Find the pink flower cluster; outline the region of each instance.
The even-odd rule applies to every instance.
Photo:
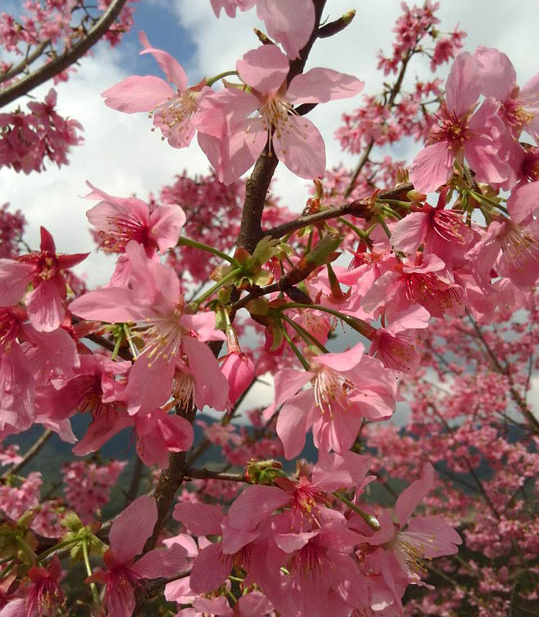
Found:
[[[69,505],[78,515],[83,522],[87,524],[97,517],[102,507],[108,503],[111,491],[128,462],[113,460],[106,464],[101,464],[85,461],[78,461],[67,463],[63,466],[62,473],[66,500]]]
[[[83,140],[79,133],[83,128],[76,120],[64,118],[55,111],[57,97],[55,90],[51,89],[45,99],[43,103],[33,102],[26,104],[32,113],[26,113],[20,110],[13,112],[0,114],[0,166],[12,167],[15,171],[28,174],[34,171],[40,172],[46,169],[44,163],[47,158],[59,167],[68,163],[67,155],[71,146],[81,144]]]

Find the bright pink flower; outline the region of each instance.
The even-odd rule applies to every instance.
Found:
[[[529,290],[539,278],[539,220],[532,220],[527,224],[518,224],[507,218],[501,218],[492,221],[482,239],[468,252],[467,256],[471,262],[474,274],[479,285],[485,288],[489,287],[491,276],[491,268],[495,267],[499,275],[509,278],[513,284],[524,290]]]
[[[269,415],[282,404],[277,421],[277,433],[283,444],[286,458],[290,459],[298,455],[304,447],[306,431],[312,426],[315,446],[324,453],[332,449],[341,454],[352,446],[364,418],[374,421],[389,418],[395,408],[396,381],[392,373],[384,368],[380,361],[363,355],[364,347],[360,344],[342,353],[332,353],[314,356],[311,361],[311,370],[301,372],[290,368],[279,371],[275,377],[275,402],[267,411]],[[313,387],[305,391],[300,389],[310,381]]]
[[[199,409],[207,405],[219,410],[225,410],[228,396],[228,382],[221,372],[216,359],[205,343],[211,340],[224,340],[224,333],[215,329],[215,316],[213,312],[190,314],[183,314],[184,302],[178,278],[172,270],[148,258],[142,246],[131,240],[125,250],[131,266],[132,278],[130,287],[109,287],[88,293],[71,303],[70,308],[72,312],[86,319],[96,319],[116,323],[131,321],[139,322],[146,344],[130,371],[126,393],[129,413],[147,413],[167,402],[171,396],[184,403],[193,399]]]
[[[66,331],[60,328],[51,332],[39,332],[30,324],[26,323],[27,316],[25,311],[18,308],[12,309],[0,309],[0,436],[28,429],[36,418],[34,405],[36,392],[36,380],[40,371],[47,379],[53,376],[70,375],[79,364],[74,341]]]
[[[140,39],[145,49],[140,54],[151,53],[169,80],[177,89],[172,88],[166,81],[153,75],[129,77],[102,93],[107,106],[126,113],[149,112],[153,115],[154,125],[160,129],[170,145],[176,148],[188,147],[195,132],[192,122],[201,99],[212,90],[202,83],[190,88],[187,87],[187,77],[184,70],[178,62],[165,51],[152,48],[144,32],[140,32]]]
[[[257,16],[265,22],[270,38],[282,44],[288,56],[292,59],[299,57],[299,52],[309,40],[315,25],[315,12],[312,0],[296,0],[292,3],[288,0],[210,0],[214,12],[218,18],[222,8],[229,17],[235,17],[237,7],[243,12],[257,5]]]
[[[474,112],[481,90],[481,83],[476,60],[466,51],[456,57],[446,84],[446,100],[440,111],[440,124],[432,129],[427,146],[415,157],[410,174],[411,180],[418,191],[427,193],[436,189],[447,182],[451,175],[454,161],[461,163],[466,158],[478,181],[500,183],[506,180],[510,173],[510,167],[500,155],[505,137],[505,129],[498,115],[498,104],[491,98],[486,99],[478,110]]]
[[[105,554],[106,569],[94,573],[89,580],[98,581],[106,585],[105,596],[105,603],[111,617],[130,617],[135,607],[135,589],[140,583],[141,579],[149,579],[172,576],[179,573],[184,565],[187,551],[178,544],[173,544],[169,550],[151,550],[135,562],[135,557],[142,552],[145,542],[151,535],[157,520],[157,507],[153,497],[143,496],[132,502],[112,524],[109,535],[110,547]]]
[[[16,260],[0,259],[0,306],[8,307],[14,305],[22,299],[29,284],[33,285],[33,290],[27,296],[27,306],[29,319],[36,330],[49,332],[57,329],[64,320],[65,314],[63,303],[67,294],[65,278],[62,271],[79,263],[87,257],[88,253],[83,254],[57,255],[54,241],[51,235],[45,228],[41,226],[41,250],[20,256]]]
[[[375,281],[371,288],[362,299],[362,307],[369,312],[373,312],[384,306],[385,317],[390,321],[395,320],[399,314],[408,310],[414,305],[419,304],[428,310],[431,315],[438,317],[448,314],[461,314],[464,310],[464,291],[462,287],[456,284],[453,276],[442,260],[432,253],[421,258],[417,264],[403,262],[394,265],[393,269],[387,271]]]
[[[291,615],[301,614],[316,617],[325,617],[330,614],[340,617],[349,616],[351,607],[363,608],[368,603],[368,581],[361,573],[351,555],[360,538],[359,534],[348,528],[346,519],[343,514],[334,510],[324,510],[319,526],[308,532],[294,533],[287,527],[287,519],[279,515],[273,523],[273,533],[274,541],[280,552],[276,554],[269,553],[268,559],[274,566],[284,566],[288,573],[284,578],[282,586],[275,595],[268,596],[282,614]]]
[[[86,198],[103,200],[86,213],[88,220],[96,227],[100,247],[107,253],[124,253],[127,243],[133,239],[144,247],[149,257],[157,250],[163,253],[177,244],[181,231],[186,219],[185,214],[181,207],[173,204],[154,207],[151,211],[148,204],[135,197],[122,198],[110,196],[87,182],[92,191]]]
[[[245,531],[231,526],[232,520],[223,515],[221,509],[217,506],[184,502],[177,505],[174,510],[174,518],[182,522],[193,535],[208,535],[223,536],[222,542],[213,543],[208,545],[199,552],[194,561],[190,577],[190,587],[196,593],[208,593],[214,590],[226,581],[233,567],[243,567],[248,571],[253,562],[265,562],[263,551],[257,550],[256,540],[265,530],[264,525],[277,505],[267,507],[263,523],[255,528]],[[282,503],[282,491],[278,491],[280,495],[279,503]]]
[[[232,88],[228,88],[204,99],[196,121],[199,132],[199,143],[217,172],[220,180],[226,184],[233,182],[252,165],[270,139],[275,155],[296,175],[310,179],[323,174],[325,170],[325,148],[323,140],[318,130],[311,121],[294,113],[293,106],[305,103],[321,103],[353,96],[363,89],[364,83],[351,76],[328,69],[318,68],[297,76],[286,86],[289,64],[288,58],[274,45],[264,45],[247,53],[237,63],[237,70],[241,79],[252,89],[251,93]]]
[[[44,567],[32,566],[28,571],[28,576],[31,582],[31,586],[27,593],[25,607],[25,615],[28,617],[33,617],[37,615],[53,614],[59,610],[64,600],[64,596],[59,586],[59,582],[62,570],[59,558],[56,554],[52,560],[49,567]]]

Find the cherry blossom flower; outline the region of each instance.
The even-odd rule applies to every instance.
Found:
[[[287,87],[286,80],[289,69],[289,59],[274,45],[264,45],[245,54],[236,66],[239,76],[252,89],[251,93],[232,88],[228,88],[204,99],[201,103],[196,122],[199,132],[199,143],[217,172],[220,180],[226,184],[233,182],[252,165],[268,141],[276,156],[295,174],[310,179],[322,175],[325,170],[325,146],[321,135],[312,122],[294,111],[294,105],[305,103],[320,103],[353,96],[363,89],[364,83],[353,77],[328,69],[317,68],[296,76]]]
[[[301,372],[290,368],[279,371],[275,377],[275,401],[265,413],[268,417],[282,404],[277,421],[277,433],[283,444],[286,458],[292,458],[300,453],[305,443],[305,433],[312,425],[315,446],[324,451],[334,450],[340,454],[350,448],[364,419],[379,420],[390,417],[395,408],[396,381],[392,373],[386,371],[379,360],[363,355],[364,348],[359,342],[355,347],[338,354],[330,353],[312,357],[310,370]],[[310,381],[312,388],[301,390]]]
[[[518,138],[522,130],[527,131],[537,142],[539,138],[539,74],[535,75],[521,88],[516,85],[516,71],[507,55],[493,48],[481,46],[475,50],[474,57],[478,65],[482,94],[493,97],[501,103],[500,113],[510,127],[514,137]]]
[[[215,315],[211,312],[192,315],[183,313],[184,302],[178,278],[172,270],[148,258],[142,246],[132,240],[126,247],[126,253],[130,262],[133,279],[130,287],[109,287],[88,293],[71,303],[70,310],[83,318],[106,320],[113,324],[131,321],[140,322],[146,344],[130,370],[126,392],[129,414],[147,413],[167,402],[171,395],[186,404],[192,400],[200,410],[206,404],[220,410],[225,409],[228,395],[228,382],[220,371],[217,361],[204,342],[225,339],[224,333],[215,329]]]
[[[41,226],[41,250],[20,256],[16,260],[0,259],[0,306],[8,307],[16,304],[24,295],[29,284],[33,285],[33,290],[27,296],[28,316],[33,326],[40,331],[49,332],[57,329],[63,321],[65,314],[63,303],[67,296],[66,282],[62,271],[79,263],[87,257],[89,253],[79,254],[57,254],[54,241],[51,235],[45,228]]]
[[[195,86],[188,88],[186,74],[182,66],[167,52],[151,47],[145,33],[141,31],[140,40],[145,48],[141,54],[151,53],[165,74],[169,82],[174,85],[175,89],[162,79],[151,75],[129,77],[101,93],[105,100],[105,104],[113,109],[127,113],[151,112],[155,126],[159,128],[172,147],[179,148],[187,147],[193,138],[195,130],[192,121],[197,112],[198,106],[203,97],[212,91],[203,81]]]
[[[178,544],[174,544],[167,550],[151,550],[137,560],[134,558],[142,552],[145,542],[151,535],[157,520],[157,505],[152,497],[142,496],[131,503],[112,524],[109,535],[110,547],[105,554],[105,564],[108,569],[95,572],[88,580],[106,584],[105,603],[110,615],[116,617],[130,617],[135,607],[135,590],[141,580],[172,576],[180,572],[184,564],[187,551]]]
[[[507,179],[510,173],[510,166],[499,156],[505,137],[505,129],[498,115],[498,104],[491,98],[486,99],[478,110],[474,112],[481,90],[481,82],[477,62],[471,54],[462,51],[455,59],[446,84],[446,100],[440,111],[440,124],[431,130],[427,147],[416,156],[412,165],[410,176],[416,190],[426,193],[434,190],[445,183],[451,176],[454,161],[462,163],[465,157],[476,175],[477,182],[500,183]]]

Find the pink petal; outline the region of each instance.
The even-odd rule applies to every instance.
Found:
[[[32,362],[40,363],[41,369],[48,364],[52,368],[57,371],[61,371],[64,375],[68,375],[72,374],[74,368],[80,366],[80,361],[77,352],[75,342],[68,332],[61,328],[55,330],[50,332],[38,331],[28,324],[23,324],[22,328],[27,339],[37,348],[35,354],[32,358]]]
[[[190,579],[191,588],[197,594],[208,593],[214,590],[226,581],[232,566],[227,560],[222,558],[221,544],[217,543],[204,548],[198,555],[193,564]]]
[[[48,251],[52,253],[56,253],[56,249],[54,240],[52,236],[48,230],[42,226],[40,228],[40,247],[41,251]]]
[[[305,444],[305,437],[307,430],[312,423],[312,410],[314,403],[312,390],[299,393],[289,400],[282,408],[277,419],[276,431],[283,445],[285,456],[289,460],[300,454]]]
[[[202,409],[206,405],[218,411],[222,411],[226,409],[228,398],[229,388],[227,379],[221,372],[217,361],[214,355],[207,345],[191,337],[187,336],[182,339],[184,347],[189,363],[189,367],[193,374],[195,381],[195,403],[198,409]]]
[[[218,506],[186,502],[177,504],[174,509],[173,518],[183,523],[192,535],[221,535],[221,522],[224,515]]]
[[[277,534],[275,537],[275,543],[280,549],[287,553],[291,553],[299,550],[306,546],[310,539],[316,536],[318,532],[309,532],[307,533],[303,533]]]
[[[402,526],[409,520],[413,512],[419,503],[431,490],[434,480],[434,469],[430,463],[426,463],[422,471],[421,478],[411,483],[401,494],[397,500],[395,507],[395,511],[399,524]]]
[[[0,306],[5,307],[13,306],[19,302],[24,295],[31,279],[34,268],[32,265],[18,262],[10,259],[0,259]]]
[[[451,176],[454,157],[448,143],[443,141],[425,147],[415,158],[410,171],[410,178],[416,190],[423,193],[427,193],[435,190],[440,186],[446,183]]]
[[[148,308],[137,306],[139,298],[137,293],[134,290],[122,287],[109,287],[87,293],[73,301],[68,307],[72,313],[85,319],[94,320],[106,321],[110,323],[136,321],[143,319],[148,316]]]
[[[288,56],[292,59],[299,57],[299,52],[308,41],[315,26],[315,12],[312,0],[276,0],[259,0],[257,6],[257,14],[260,19],[264,20],[270,37],[282,44]]]
[[[58,291],[58,281],[53,278],[42,283],[27,295],[27,306],[30,321],[36,330],[50,332],[57,329],[63,321],[65,316],[62,299]]]
[[[462,540],[459,534],[440,516],[427,516],[425,517],[414,517],[410,522],[405,533],[427,535],[431,536],[432,542],[423,542],[423,556],[430,559],[445,555],[454,554],[458,552],[456,545],[462,544]]]
[[[338,372],[346,371],[355,368],[361,361],[363,356],[364,348],[363,344],[360,342],[350,349],[340,353],[330,353],[317,356],[313,358],[313,363],[326,366]]]
[[[516,223],[520,223],[539,209],[539,181],[526,184],[521,184],[513,189],[507,203],[507,207],[512,219]]]
[[[181,207],[176,205],[167,205],[154,209],[150,216],[151,226],[150,235],[156,243],[161,253],[163,253],[170,248],[173,248],[177,243],[180,236],[181,230],[186,221],[186,217],[185,213]]]
[[[255,90],[263,94],[273,94],[278,90],[286,78],[289,68],[289,62],[287,57],[274,45],[262,45],[256,49],[248,52],[244,55],[242,59],[237,61],[236,68],[241,79],[248,85]]]
[[[481,92],[486,96],[491,96],[501,101],[506,101],[509,97],[513,88],[516,83],[516,73],[512,64],[507,55],[493,48],[489,48],[485,46],[479,46],[474,53],[474,57],[477,62],[481,84]]]
[[[471,54],[467,52],[461,52],[455,59],[450,71],[446,86],[446,103],[448,111],[459,117],[468,112],[474,106],[478,99],[481,91],[481,80],[479,79],[477,62]]]
[[[305,117],[289,115],[287,119],[287,126],[275,132],[273,136],[273,147],[277,156],[294,174],[306,179],[313,179],[324,174],[326,166],[325,143],[320,133],[314,124]]]
[[[279,488],[261,485],[255,485],[244,490],[231,506],[229,510],[230,521],[234,528],[250,531],[255,529],[264,519],[272,514],[275,510],[285,506],[290,500],[290,495]]]
[[[187,553],[186,549],[177,544],[173,544],[168,550],[151,550],[140,558],[130,569],[144,578],[149,579],[164,577],[171,577],[178,574],[182,570],[185,565]]]
[[[133,113],[152,110],[159,104],[174,96],[175,92],[163,79],[149,75],[147,76],[131,76],[122,81],[103,92],[102,95],[105,99],[105,104],[113,109],[127,113]]]
[[[391,230],[391,242],[395,250],[410,254],[415,256],[418,247],[423,241],[426,234],[428,222],[428,215],[421,212],[412,212],[399,221]]]
[[[287,91],[286,96],[287,100],[295,104],[308,103],[323,103],[333,100],[348,98],[354,96],[363,90],[365,83],[352,76],[329,69],[320,68],[316,68],[294,77]]]
[[[145,32],[141,31],[139,34],[139,38],[142,44],[146,49],[139,53],[142,55],[149,53],[151,53],[167,77],[168,81],[176,85],[180,91],[186,90],[188,81],[186,73],[177,60],[165,51],[153,48],[149,42]]]
[[[125,392],[128,404],[128,412],[132,415],[139,413],[144,414],[152,411],[167,401],[170,397],[173,377],[176,365],[174,361],[167,362],[161,358],[154,359],[148,358],[146,352],[138,356],[131,369],[128,380],[128,384]]]
[[[119,411],[115,413],[108,409],[106,413],[98,414],[93,420],[82,439],[73,447],[73,453],[78,456],[84,456],[97,450],[112,437],[125,428],[133,425],[133,419],[124,411]]]
[[[141,552],[147,539],[151,536],[158,516],[157,507],[154,497],[142,496],[133,501],[113,522],[110,530],[109,537],[110,545],[116,559],[120,563],[125,563]]]

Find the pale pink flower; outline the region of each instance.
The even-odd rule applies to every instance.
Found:
[[[292,172],[301,177],[311,179],[323,174],[325,170],[325,146],[319,131],[310,120],[294,112],[294,105],[305,103],[321,103],[353,96],[363,89],[364,83],[351,76],[328,69],[317,68],[295,77],[287,87],[286,80],[289,69],[289,59],[275,45],[264,45],[245,54],[236,64],[239,77],[251,88],[252,93],[230,87],[202,100],[196,123],[199,130],[199,143],[217,172],[220,180],[227,185],[239,178],[254,162],[264,148],[268,140],[275,154]]]
[[[425,308],[419,305],[412,305],[409,309],[398,315],[388,326],[375,329],[371,338],[370,355],[379,358],[385,366],[400,372],[413,373],[417,368],[420,361],[417,345],[417,335],[410,331],[426,329],[429,325],[430,314]]]
[[[510,127],[514,137],[518,138],[522,130],[527,131],[537,142],[539,138],[539,74],[534,75],[521,89],[516,85],[516,72],[508,56],[496,49],[480,46],[475,50],[474,57],[478,65],[481,84],[481,91],[484,95],[493,97],[501,103],[500,113]]]
[[[501,183],[507,179],[511,171],[510,167],[500,154],[506,137],[504,126],[497,112],[499,105],[491,98],[486,99],[478,110],[474,113],[481,90],[481,83],[477,62],[471,54],[464,52],[457,56],[452,66],[446,85],[446,99],[440,111],[440,124],[432,129],[426,147],[415,157],[410,174],[411,180],[418,191],[427,193],[436,189],[448,181],[452,173],[454,160],[460,163],[466,158],[478,182]]]
[[[495,267],[499,275],[509,278],[513,284],[523,290],[529,290],[535,283],[539,277],[539,220],[533,220],[524,224],[515,223],[510,219],[501,217],[492,221],[482,239],[466,254],[472,265],[472,270],[479,285],[485,288],[489,287],[491,276],[491,268]]]
[[[445,314],[461,314],[464,310],[464,290],[461,286],[456,284],[453,274],[448,270],[445,263],[434,254],[419,257],[418,263],[410,263],[406,262],[395,264],[392,269],[385,272],[375,281],[371,288],[364,296],[362,300],[362,306],[367,312],[372,312],[382,309],[387,319],[393,321],[401,313],[408,310],[411,306],[419,304],[425,308],[432,316],[441,317]]]
[[[463,221],[463,213],[458,211],[445,209],[446,201],[446,192],[442,192],[439,198],[437,206],[433,207],[428,204],[423,204],[421,208],[416,209],[397,222],[391,230],[391,243],[396,251],[404,252],[408,255],[415,256],[417,250],[421,244],[425,254],[435,254],[449,266],[460,265],[465,262],[464,254],[473,244],[477,239],[477,234]]]
[[[377,546],[381,548],[366,559],[366,567],[380,570],[388,587],[394,594],[394,600],[400,608],[402,593],[408,584],[413,583],[419,584],[426,571],[423,565],[423,560],[458,553],[457,545],[463,543],[458,533],[439,516],[420,516],[411,518],[413,512],[417,506],[430,491],[434,481],[434,468],[428,463],[423,467],[421,478],[413,482],[398,498],[395,507],[396,523],[393,522],[388,511],[384,511],[378,518],[381,528],[369,537],[363,537],[362,541],[373,546]]]
[[[182,66],[167,52],[151,47],[145,33],[141,31],[140,40],[145,48],[140,54],[151,53],[174,88],[162,79],[151,75],[129,77],[102,93],[107,106],[126,113],[149,112],[153,115],[154,125],[160,129],[170,145],[176,148],[188,147],[195,132],[192,121],[201,98],[211,91],[203,82],[191,88],[187,88],[187,76]]]
[[[289,368],[279,371],[275,377],[275,403],[266,411],[269,416],[282,404],[277,421],[277,433],[283,444],[286,458],[290,459],[298,455],[304,447],[306,431],[312,426],[315,446],[325,453],[331,449],[340,454],[349,449],[353,443],[364,419],[375,421],[390,417],[395,409],[396,381],[392,373],[386,370],[379,360],[363,355],[364,347],[359,343],[354,347],[342,353],[329,353],[312,357],[310,371],[299,371]],[[305,391],[300,389],[310,382],[313,386]]]

